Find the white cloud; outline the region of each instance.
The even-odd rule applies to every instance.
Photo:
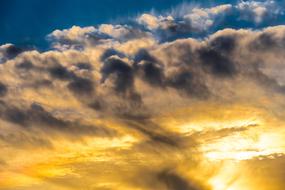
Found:
[[[159,24],[159,19],[155,16],[148,14],[142,14],[141,16],[137,18],[138,23],[144,25],[148,28],[152,30],[153,29],[154,29],[158,28]]]
[[[232,7],[231,5],[227,4],[223,5],[221,5],[216,7],[210,8],[205,8],[207,9],[201,8],[194,8],[190,13],[185,15],[184,18],[185,19],[189,21],[192,26],[193,27],[201,30],[205,30],[211,26],[213,25],[216,16],[227,13]]]
[[[163,30],[167,30],[173,26],[183,27],[186,32],[185,30],[189,32],[196,31],[204,31],[206,30],[214,24],[216,17],[220,15],[221,16],[225,14],[232,9],[232,5],[228,4],[223,4],[225,5],[220,5],[215,7],[209,8],[202,8],[186,6],[190,9],[188,10],[184,10],[184,15],[180,18],[181,14],[176,14],[176,12],[174,12],[170,13],[165,16],[159,15],[161,16],[157,16],[149,14],[143,14],[137,18],[137,22],[147,27],[148,29],[153,30],[161,29]],[[183,6],[178,8],[183,9]]]
[[[240,12],[240,17],[243,19],[248,20],[252,20],[252,16],[256,23],[261,23],[266,16],[272,16],[276,15],[283,14],[283,12],[279,6],[276,2],[272,0],[260,1],[255,1],[252,0],[248,1],[240,1],[236,6],[236,7]]]

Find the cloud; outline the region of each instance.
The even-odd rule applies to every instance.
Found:
[[[5,85],[2,83],[0,83],[0,96],[2,97],[6,95],[8,91],[8,89],[7,89],[6,85]]]
[[[16,46],[12,44],[4,44],[6,45],[1,45],[0,48],[0,63],[2,63],[10,59],[12,59],[16,57],[18,55],[24,51],[23,49]]]
[[[266,17],[279,17],[283,12],[276,6],[278,2],[268,1],[263,2],[243,1],[236,4],[227,4],[210,7],[199,7],[185,4],[169,12],[161,13],[144,13],[128,23],[112,24],[104,24],[88,27],[75,26],[69,29],[55,31],[48,35],[52,47],[45,51],[22,49],[11,44],[0,46],[0,146],[7,154],[0,155],[2,175],[9,179],[0,179],[0,188],[11,189],[76,189],[80,188],[93,189],[168,189],[210,190],[237,187],[244,189],[242,185],[248,183],[236,177],[247,169],[240,162],[270,155],[284,153],[284,131],[285,69],[284,63],[285,25],[266,26]],[[246,21],[250,23],[248,28],[222,28],[230,19],[234,19],[234,24]],[[13,179],[19,179],[19,184],[14,184]],[[252,28],[260,24],[265,28]]]
[[[80,124],[79,122],[75,121],[71,121],[58,118],[54,116],[43,108],[41,105],[35,103],[31,105],[29,109],[18,108],[14,106],[10,106],[2,102],[1,107],[1,118],[10,122],[18,125],[23,127],[27,129],[34,127],[33,126],[37,129],[41,128],[45,131],[49,131],[52,132],[53,130],[69,134],[73,136],[75,133],[78,137],[81,135],[104,135],[108,136],[108,132],[110,135],[116,131],[105,129],[102,127],[92,126]]]
[[[131,40],[131,39],[150,38],[152,37],[150,33],[131,26],[125,25],[119,25],[103,24],[98,26],[98,28],[93,27],[83,27],[73,26],[72,28],[63,30],[56,30],[47,36],[47,39],[52,42],[52,46],[60,50],[63,50],[71,48],[78,49],[83,49],[89,46],[94,46],[102,44],[112,43],[117,42],[122,43]]]
[[[163,42],[166,41],[170,41],[184,37],[200,36],[204,37],[213,32],[223,28],[223,25],[233,28],[238,28],[244,25],[248,27],[255,28],[258,24],[262,27],[269,26],[272,21],[276,24],[282,24],[279,18],[283,15],[284,11],[282,7],[282,2],[277,2],[270,0],[265,1],[239,1],[235,4],[223,4],[212,7],[203,7],[191,4],[184,3],[172,9],[171,11],[159,13],[154,12],[148,13],[147,12],[140,15],[127,24],[102,24],[95,27],[94,26],[84,27],[73,26],[72,28],[63,30],[56,30],[47,36],[47,39],[52,42],[52,46],[58,49],[67,49],[71,47],[77,49],[81,49],[90,46],[116,42],[123,43],[132,39],[142,39],[146,38],[151,39],[155,38],[155,40]]]
[[[216,27],[216,25],[222,24],[222,20],[228,15],[235,11],[235,7],[230,4],[225,4],[210,8],[194,7],[188,4],[184,4],[176,8],[176,11],[168,12],[162,14],[144,13],[137,17],[132,24],[102,24],[97,27],[83,27],[73,26],[72,28],[63,30],[56,30],[47,36],[47,39],[52,42],[52,46],[58,49],[67,49],[71,47],[77,49],[86,48],[84,47],[116,42],[122,43],[134,39],[150,38],[151,39],[155,38],[160,41],[166,41],[176,39],[181,36],[191,36],[195,34],[205,34],[209,30]]]
[[[254,21],[259,24],[260,23],[267,17],[273,18],[277,16],[278,15],[283,14],[283,11],[275,1],[271,0],[268,0],[264,1],[240,1],[236,6],[236,7],[241,13],[241,19],[250,20],[254,17]]]
[[[103,83],[108,79],[111,74],[115,74],[116,75],[114,79],[114,88],[117,92],[121,92],[126,93],[127,90],[133,88],[133,85],[134,81],[132,67],[123,61],[119,59],[114,58],[111,58],[107,59],[103,66],[101,70],[102,74],[102,81]]]
[[[86,95],[91,94],[94,92],[94,86],[92,81],[88,79],[82,78],[76,78],[76,79],[69,83],[68,88],[73,92],[76,94],[88,94]]]
[[[158,175],[158,179],[166,185],[168,190],[177,190],[181,189],[190,190],[197,190],[206,189],[199,186],[195,184],[191,184],[194,182],[189,182],[189,180],[185,179],[182,177],[170,171],[161,171]]]
[[[276,26],[259,31],[226,29],[213,34],[202,40],[191,38],[178,40],[168,43],[155,44],[147,48],[122,52],[121,48],[126,42],[110,46],[110,44],[101,44],[100,47],[86,45],[84,50],[69,49],[63,50],[53,50],[41,53],[34,51],[26,51],[3,65],[3,85],[9,82],[8,90],[14,93],[15,86],[24,90],[29,86],[32,91],[37,88],[36,94],[41,89],[64,91],[65,96],[78,99],[85,105],[96,105],[116,114],[116,110],[127,108],[131,113],[134,105],[140,112],[157,112],[151,107],[152,97],[148,92],[158,93],[162,98],[160,104],[165,104],[163,97],[172,96],[177,96],[183,99],[201,99],[207,100],[213,98],[225,99],[228,93],[232,93],[236,98],[241,95],[230,85],[235,82],[265,92],[268,88],[282,94],[284,88],[283,84],[284,78],[276,72],[282,68],[282,51],[284,36],[284,26]],[[10,73],[5,73],[4,69],[9,69]],[[250,97],[250,93],[243,96]],[[224,91],[219,91],[220,87]]]
[[[169,30],[173,32],[183,32],[191,32],[204,31],[211,27],[214,23],[217,16],[226,14],[233,7],[229,4],[217,6],[216,7],[210,8],[187,7],[189,5],[183,5],[189,9],[183,16],[172,14],[165,16],[157,16],[149,14],[143,14],[137,18],[137,22],[145,26],[151,30]],[[182,7],[178,7],[178,9],[181,8]]]
[[[157,37],[161,41],[170,41],[184,37],[200,36],[204,37],[213,32],[224,28],[223,24],[230,28],[240,28],[240,26],[246,26],[251,28],[255,28],[259,25],[263,27],[268,26],[273,22],[276,24],[282,24],[279,18],[283,15],[284,11],[282,7],[284,2],[277,2],[269,0],[266,1],[239,1],[235,4],[223,4],[212,7],[203,7],[191,4],[184,3],[174,8],[170,12],[158,13],[154,12],[141,14],[136,19],[137,23],[143,26]]]
[[[52,41],[54,47],[58,47],[59,49],[59,44],[62,44],[63,47],[61,48],[67,48],[71,46],[80,47],[79,45],[86,42],[86,39],[88,39],[89,35],[97,31],[96,30],[94,27],[88,27],[82,28],[77,26],[73,26],[73,27],[67,30],[67,29],[60,31],[62,30],[56,30],[47,36],[48,39]]]
[[[231,10],[232,6],[233,5],[227,4],[223,5],[222,5],[211,8],[205,8],[207,9],[201,8],[194,8],[190,13],[185,15],[184,18],[187,22],[189,22],[193,29],[200,31],[204,31],[211,27],[214,23],[217,16],[224,14]]]

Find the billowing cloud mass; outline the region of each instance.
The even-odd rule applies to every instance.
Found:
[[[107,24],[84,27],[74,26],[70,29],[56,30],[46,36],[51,45],[50,49],[43,51],[20,48],[12,44],[0,45],[0,144],[3,154],[0,155],[0,190],[11,190],[45,189],[52,190],[90,189],[107,190],[157,190],[283,190],[285,177],[285,109],[285,25],[269,25],[267,20],[278,21],[283,14],[282,2],[272,1],[241,1],[236,4],[227,4],[210,7],[201,7],[185,4],[164,13],[143,13],[127,23]],[[225,24],[233,21],[238,22],[245,22],[249,24],[247,28]]]

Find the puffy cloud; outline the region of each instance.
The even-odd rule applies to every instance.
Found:
[[[53,43],[53,47],[60,49],[67,49],[71,47],[79,49],[85,48],[86,46],[111,45],[111,46],[115,43],[125,43],[131,40],[139,40],[137,39],[148,40],[153,39],[161,42],[174,40],[183,37],[201,36],[204,37],[218,29],[222,29],[224,24],[230,27],[237,28],[241,25],[244,25],[243,21],[247,21],[248,27],[256,27],[256,23],[261,26],[268,25],[273,21],[277,23],[283,23],[278,20],[283,14],[282,2],[278,3],[272,0],[268,0],[263,2],[259,1],[240,1],[235,4],[224,4],[206,8],[192,5],[185,3],[169,12],[159,13],[144,13],[138,16],[133,22],[126,24],[103,24],[96,27],[82,27],[73,26],[72,28],[64,30],[56,30],[47,36]]]
[[[59,47],[60,44],[64,45],[63,47],[69,48],[69,45],[78,45],[86,43],[86,40],[92,33],[96,32],[96,31],[95,27],[87,27],[83,28],[76,26],[71,27],[73,28],[62,30],[56,30],[52,32],[52,33],[48,35],[48,39],[49,39],[55,44],[52,46],[60,48]]]
[[[218,29],[222,29],[225,23],[228,27],[237,28],[245,24],[244,21],[247,21],[246,26],[255,28],[258,25],[262,26],[269,25],[273,21],[276,23],[282,24],[279,18],[283,15],[284,11],[282,7],[284,2],[277,2],[270,0],[266,1],[240,1],[235,4],[224,4],[205,8],[185,3],[173,9],[172,11],[163,13],[145,13],[137,17],[136,22],[143,26],[155,35],[157,36],[160,41],[169,41],[175,39],[181,38],[181,36],[187,37],[196,36],[200,36],[204,37],[210,33]]]
[[[273,17],[280,14],[283,14],[283,11],[275,1],[271,0],[268,0],[264,1],[242,1],[237,4],[236,7],[241,13],[240,15],[242,19],[251,20],[253,16],[255,22],[257,23],[261,23],[265,17]]]
[[[141,16],[137,18],[138,23],[143,25],[147,27],[147,28],[151,30],[162,29],[167,29],[172,25],[170,24],[175,24],[175,22],[174,18],[170,15],[166,17],[162,16],[157,17],[153,15],[147,14],[142,14]]]
[[[65,50],[71,48],[79,50],[89,46],[96,46],[103,45],[111,43],[111,44],[116,43],[123,43],[132,39],[148,38],[152,38],[151,34],[148,33],[139,29],[134,28],[130,26],[124,25],[119,25],[103,24],[97,27],[99,28],[91,27],[83,27],[73,26],[72,28],[63,30],[56,30],[47,36],[47,39],[51,41],[54,48],[61,50]]]
[[[97,59],[93,59],[93,51],[98,47],[86,45],[85,50],[77,50],[71,49],[59,51],[55,50],[41,53],[34,51],[27,51],[2,65],[3,87],[3,97],[8,99],[15,94],[17,89],[21,89],[20,93],[30,93],[35,90],[38,95],[42,88],[51,92],[54,90],[65,91],[63,95],[80,103],[89,108],[93,106],[103,108],[109,113],[118,114],[122,109],[133,114],[143,112],[159,112],[159,108],[152,108],[153,104],[166,106],[167,96],[179,96],[183,101],[185,95],[190,99],[204,99],[219,98],[229,100],[228,93],[232,93],[233,97],[240,97],[239,91],[231,87],[231,83],[237,82],[245,86],[253,87],[266,93],[267,88],[282,94],[284,90],[284,78],[276,72],[282,68],[284,32],[284,26],[278,26],[259,31],[226,29],[218,32],[201,41],[193,39],[178,40],[170,43],[158,44],[135,51],[126,51],[122,53],[120,49],[124,46],[125,42],[111,47],[107,44],[100,46]],[[160,102],[154,103],[149,92],[157,93],[162,97]],[[249,99],[251,94],[244,94]],[[245,80],[251,81],[251,83],[245,82]],[[6,73],[6,69],[11,71]]]
[[[222,17],[228,13],[232,9],[232,5],[226,4],[211,8],[207,8],[189,7],[189,10],[186,11],[184,15],[169,14],[156,16],[151,14],[143,14],[136,19],[138,23],[144,26],[155,34],[158,33],[159,38],[163,41],[165,37],[167,39],[177,35],[178,34],[187,34],[205,32],[215,24],[217,17]]]
[[[216,18],[214,17],[225,14],[232,9],[232,5],[228,4],[224,4],[226,5],[221,5],[216,7],[210,8],[205,8],[207,9],[201,8],[194,8],[190,13],[185,15],[184,18],[187,22],[189,22],[192,28],[199,31],[204,31],[211,27],[214,23]]]
[[[203,41],[192,39],[186,39],[153,46],[148,49],[142,49],[134,53],[124,54],[113,47],[112,51],[106,47],[95,62],[90,62],[88,57],[92,55],[89,50],[95,48],[87,46],[85,51],[78,50],[52,51],[40,53],[34,51],[26,52],[4,64],[2,68],[3,83],[2,94],[8,99],[16,93],[16,89],[21,89],[20,93],[25,93],[28,89],[40,96],[41,89],[51,91],[66,91],[63,95],[72,99],[76,99],[88,109],[95,108],[100,114],[100,109],[104,108],[105,112],[117,115],[144,113],[159,113],[160,106],[167,106],[167,96],[177,96],[183,99],[208,99],[217,98],[227,101],[232,99],[227,95],[232,92],[232,98],[242,96],[231,84],[237,82],[241,85],[260,90],[264,93],[269,89],[276,93],[284,93],[283,79],[280,75],[276,75],[276,69],[280,69],[283,56],[282,52],[284,37],[284,26],[278,26],[261,31],[239,30],[224,30],[214,34]],[[152,96],[149,92],[157,93],[162,99],[158,102],[154,102]],[[243,93],[243,98],[251,98],[251,93],[247,94]],[[152,108],[156,104],[158,109]],[[9,73],[4,72],[9,69]],[[269,47],[265,50],[264,46]]]
[[[152,15],[148,14],[143,14],[137,19],[139,23],[144,25],[150,29],[156,29],[158,27],[159,23],[159,22],[158,18]]]
[[[0,96],[2,96],[2,97],[6,95],[8,90],[5,84],[1,83],[0,84]]]

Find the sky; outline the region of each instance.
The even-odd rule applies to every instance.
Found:
[[[65,0],[59,1],[55,0],[51,0],[46,3],[42,3],[42,1],[34,0],[29,0],[25,1],[19,0],[11,0],[7,1],[1,1],[0,6],[1,16],[0,20],[1,24],[0,39],[0,43],[14,43],[20,45],[35,45],[42,46],[46,45],[44,37],[55,29],[62,29],[71,27],[74,25],[87,26],[105,23],[135,15],[141,12],[148,11],[152,9],[159,10],[163,10],[168,9],[181,3],[181,0],[158,0],[154,1],[144,0],[139,1],[125,0],[119,2],[115,0],[84,0],[83,2],[78,0]]]
[[[95,0],[65,0],[59,1],[11,0],[0,2],[0,190],[212,190],[283,190],[285,178],[285,51],[285,2],[272,0],[225,1],[131,0]]]
[[[82,26],[87,26],[96,25],[104,23],[123,23],[127,19],[135,16],[141,13],[153,10],[161,12],[171,9],[182,3],[187,3],[199,6],[207,7],[225,3],[232,3],[236,1],[228,0],[219,1],[207,0],[197,1],[183,0],[157,0],[153,1],[145,0],[136,1],[130,0],[123,0],[119,2],[116,0],[85,0],[82,2],[78,0],[65,0],[59,1],[55,0],[51,0],[46,3],[36,0],[29,0],[25,1],[19,0],[0,1],[0,9],[1,15],[0,20],[1,24],[0,37],[0,44],[9,43],[17,44],[18,46],[29,47],[37,46],[37,48],[45,49],[49,46],[45,38],[46,35],[56,29],[64,29],[72,27],[73,25]],[[240,24],[229,21],[231,26],[240,27]],[[282,23],[281,19],[278,23]],[[246,25],[247,23],[242,23]]]

